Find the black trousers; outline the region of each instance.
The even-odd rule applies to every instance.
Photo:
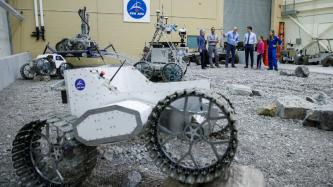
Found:
[[[225,66],[228,67],[229,61],[230,52],[231,52],[232,58],[231,57],[232,61],[232,67],[236,66],[234,65],[235,61],[235,53],[236,47],[234,45],[228,44],[227,43],[226,56],[226,61]]]
[[[261,62],[262,56],[262,54],[258,54],[257,57],[257,68],[260,69],[261,68],[262,60]]]
[[[245,55],[246,67],[248,67],[248,59],[250,54],[251,60],[251,67],[253,67],[254,55],[253,57],[254,53],[254,45],[252,44],[246,44],[245,49]]]
[[[201,66],[202,68],[207,67],[208,63],[208,53],[207,49],[203,49],[201,53],[200,52],[201,62]]]

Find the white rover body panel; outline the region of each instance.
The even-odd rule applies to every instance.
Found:
[[[130,136],[137,135],[145,124],[152,109],[158,101],[179,90],[192,89],[210,89],[210,84],[209,80],[204,80],[164,83],[155,83],[151,82],[137,70],[133,67],[123,67],[110,83],[110,79],[117,72],[118,68],[106,66],[100,66],[102,67],[68,70],[65,75],[66,88],[68,96],[71,113],[78,118],[74,125],[75,136],[82,142],[88,145],[95,145],[103,143],[108,143],[121,140],[126,139]]]

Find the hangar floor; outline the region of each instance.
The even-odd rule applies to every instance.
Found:
[[[332,186],[333,177],[332,173],[333,167],[333,132],[325,131],[314,128],[303,127],[300,120],[289,120],[259,116],[256,113],[257,107],[272,103],[278,96],[295,95],[303,97],[313,95],[318,91],[323,91],[333,99],[333,75],[312,73],[307,79],[294,77],[280,76],[278,72],[244,69],[240,64],[237,69],[212,69],[202,70],[197,66],[192,65],[189,69],[186,76],[188,80],[207,78],[211,79],[213,89],[220,92],[225,92],[225,84],[240,84],[247,85],[262,91],[263,97],[252,97],[228,95],[236,109],[237,117],[239,121],[238,130],[239,145],[234,165],[248,165],[260,169],[264,174],[268,186]],[[0,135],[0,186],[20,186],[11,165],[10,152],[12,142],[16,133],[22,125],[38,118],[44,118],[53,113],[63,113],[68,112],[68,107],[60,103],[60,93],[54,93],[49,87],[57,81],[43,82],[38,82],[19,80],[12,85],[0,92],[0,122],[1,126]],[[144,179],[156,184],[165,177],[154,165],[148,157],[142,144],[138,139],[134,141],[102,146],[100,150],[103,155],[89,180],[85,184],[89,186],[117,186],[118,182],[116,176],[118,171],[127,170],[134,168],[144,174]]]

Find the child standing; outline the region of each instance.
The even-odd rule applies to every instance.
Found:
[[[259,43],[258,41],[257,48],[257,69],[261,69],[261,65],[263,57],[264,51],[265,51],[264,47],[264,43],[263,40],[264,40],[263,36],[260,36]]]

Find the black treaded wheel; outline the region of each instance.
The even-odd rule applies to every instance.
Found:
[[[328,56],[324,58],[321,62],[322,66],[325,67],[333,66],[333,54],[332,56]]]
[[[237,136],[237,131],[235,125],[236,121],[233,117],[234,112],[232,107],[228,101],[221,95],[194,90],[185,90],[168,96],[157,104],[152,111],[145,126],[146,145],[151,157],[159,168],[166,174],[175,179],[181,182],[190,184],[203,183],[209,182],[221,176],[229,167],[235,155],[238,143]]]
[[[58,52],[63,52],[68,51],[68,49],[67,45],[69,40],[68,38],[65,38],[63,39],[59,42],[57,43],[55,47]]]
[[[85,44],[82,42],[80,41],[76,43],[75,44],[74,50],[85,50]]]
[[[181,81],[183,77],[187,70],[187,65],[185,71],[182,68],[179,64],[171,62],[171,63],[166,64],[162,69],[161,74],[163,81],[168,82],[170,82]]]
[[[21,65],[20,71],[21,77],[27,80],[29,80],[33,79],[34,75],[34,74],[31,70],[30,63],[28,63],[24,64],[22,67]]]
[[[310,65],[309,61],[309,57],[308,56],[304,56],[302,60],[303,63],[301,64],[306,65]]]
[[[152,67],[149,63],[144,61],[141,61],[136,63],[135,62],[134,67],[142,73],[147,79],[152,80],[154,76],[154,71]]]
[[[239,58],[238,54],[235,54],[235,64],[239,64]],[[230,60],[230,62],[231,62],[231,61]]]
[[[57,70],[57,74],[60,79],[63,79],[64,77],[64,71],[70,69],[74,68],[73,67],[70,63],[65,63],[61,64]]]
[[[186,65],[182,67],[185,67],[183,68],[183,72],[182,79],[184,77],[187,72],[188,68],[188,66],[191,64],[184,61],[183,63],[187,64]]]
[[[97,161],[97,151],[96,147],[89,147],[82,144],[73,139],[69,138],[73,132],[71,128],[65,127],[69,130],[65,132],[60,130],[46,121],[33,121],[23,126],[18,133],[13,141],[12,156],[13,166],[23,186],[52,186],[56,187],[69,186],[80,186],[87,176],[89,176]],[[52,136],[56,134],[58,136]]]

